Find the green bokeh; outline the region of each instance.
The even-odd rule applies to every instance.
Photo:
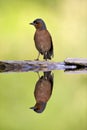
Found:
[[[0,60],[23,60],[27,59],[31,60],[37,58],[37,52],[34,46],[33,36],[35,29],[28,24],[36,18],[42,18],[44,19],[49,30],[52,36],[54,45],[54,61],[63,61],[67,57],[82,57],[87,58],[87,0],[80,1],[80,0],[50,0],[14,0],[16,1],[8,0],[0,0]],[[86,124],[87,118],[87,75],[76,74],[66,74],[61,71],[54,71],[54,87],[52,96],[48,103],[46,110],[42,114],[38,114],[29,109],[29,107],[33,106],[35,102],[33,95],[34,88],[35,84],[38,79],[37,74],[32,72],[26,73],[22,73],[0,74],[0,130],[28,130],[30,129],[35,130],[39,129],[44,130],[49,130],[47,129],[54,130],[87,130],[87,122]]]

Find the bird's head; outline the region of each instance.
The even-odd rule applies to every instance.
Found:
[[[46,103],[42,102],[38,103],[36,103],[35,106],[30,108],[31,110],[32,108],[35,112],[39,113],[42,113],[44,110],[46,106]]]
[[[41,30],[47,29],[46,28],[45,22],[41,19],[40,18],[35,20],[31,23],[29,24],[34,25],[35,28]]]

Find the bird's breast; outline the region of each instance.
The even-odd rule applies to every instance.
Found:
[[[50,91],[52,91],[51,84],[49,81],[42,79],[38,81],[35,88],[34,94],[37,102],[42,101],[43,102],[47,102],[48,101],[50,97],[52,92]]]
[[[51,37],[48,31],[46,30],[36,30],[34,38],[35,43],[36,47],[39,51],[42,50],[40,51],[45,52],[48,51],[51,47]]]

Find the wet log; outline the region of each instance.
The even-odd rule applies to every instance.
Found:
[[[63,62],[59,62],[47,61],[32,61],[28,60],[22,61],[17,61],[9,60],[11,61],[6,60],[8,61],[0,61],[0,72],[21,72],[34,71],[38,72],[39,71],[45,71],[60,70],[64,70],[69,68],[70,69],[71,68],[72,69],[77,67],[72,65],[67,65]]]
[[[71,71],[69,70],[75,71],[79,69],[82,69],[87,68],[87,59],[85,58],[86,59],[82,58],[68,58],[63,61],[65,62],[61,62],[47,61],[37,61],[33,60],[35,61],[27,60],[22,61],[12,60],[0,61],[0,73],[3,72],[1,73],[6,72],[21,72],[36,71],[34,72],[43,71],[47,71],[58,70]],[[87,69],[85,69],[86,70],[87,72]]]
[[[72,65],[75,65],[80,66],[87,67],[87,58],[69,58],[65,59],[65,64],[70,65],[68,64]]]

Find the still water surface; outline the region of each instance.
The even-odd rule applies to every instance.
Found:
[[[54,71],[50,73],[48,77],[44,76],[43,72],[40,72],[39,75],[35,72],[17,73],[1,73],[0,76],[0,127],[2,130],[9,129],[13,130],[13,129],[17,130],[20,129],[24,130],[25,128],[28,129],[36,130],[37,129],[35,128],[44,130],[43,129],[47,130],[48,128],[51,130],[58,128],[59,129],[65,130],[67,129],[86,130],[87,126],[87,122],[86,124],[87,118],[87,74],[78,73],[80,74],[65,73],[64,71]],[[38,113],[29,108],[33,106],[34,106],[36,102],[34,94],[35,89],[36,85],[38,86],[43,86],[44,93],[41,98],[46,98],[46,97],[48,93],[48,96],[46,100],[46,107],[41,112],[43,113]],[[41,94],[41,90],[39,93],[37,88],[37,93]],[[48,90],[46,90],[46,87],[48,87]],[[39,85],[38,84],[39,81]]]

